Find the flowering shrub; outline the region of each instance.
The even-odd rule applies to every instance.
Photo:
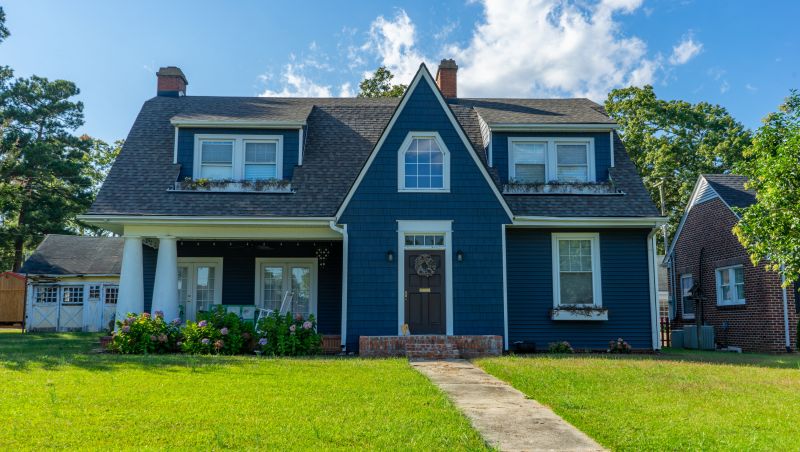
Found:
[[[255,334],[252,325],[242,322],[238,315],[226,312],[224,306],[217,306],[215,310],[199,315],[200,319],[197,323],[189,321],[183,331],[183,339],[181,347],[184,352],[195,354],[224,354],[228,355],[253,352],[255,344]]]
[[[322,337],[316,330],[316,322],[312,314],[305,320],[301,314],[292,315],[290,312],[282,316],[278,312],[274,312],[260,320],[258,326],[260,337],[258,345],[262,352],[269,355],[282,356],[300,356],[317,354],[321,352]]]
[[[632,347],[625,341],[621,338],[619,338],[615,341],[613,340],[609,342],[609,347],[607,351],[609,353],[613,353],[628,354],[632,352]]]
[[[109,350],[125,354],[137,354],[168,353],[178,351],[180,346],[181,336],[180,321],[166,322],[163,317],[163,313],[157,312],[153,317],[150,313],[144,313],[137,315],[129,313],[125,319],[116,321],[118,331],[112,332],[112,339],[109,345]]]
[[[565,353],[569,354],[574,353],[574,350],[569,342],[565,341],[550,343],[548,351],[551,353]]]

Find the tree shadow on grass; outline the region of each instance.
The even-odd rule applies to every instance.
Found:
[[[20,371],[28,371],[36,369],[57,370],[68,368],[76,368],[94,371],[121,371],[132,368],[144,369],[157,373],[166,373],[185,372],[188,367],[194,372],[210,372],[222,366],[238,366],[251,365],[256,357],[238,356],[203,356],[176,354],[172,355],[123,355],[100,352],[99,334],[87,333],[38,333],[34,334],[6,335],[0,336],[0,364],[5,370]]]
[[[773,368],[800,369],[800,354],[796,353],[774,354],[746,353],[739,353],[712,351],[703,351],[679,349],[665,349],[661,352],[646,354],[614,354],[592,353],[561,354],[541,353],[526,355],[515,355],[522,357],[546,357],[556,359],[570,359],[581,358],[615,360],[629,360],[640,361],[645,360],[686,362],[716,365],[751,366],[756,367]]]

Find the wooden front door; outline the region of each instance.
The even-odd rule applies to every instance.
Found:
[[[411,334],[446,334],[445,311],[445,264],[444,251],[438,250],[405,250],[405,319]]]

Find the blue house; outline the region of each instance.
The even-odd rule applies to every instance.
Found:
[[[193,318],[217,303],[248,317],[260,308],[315,315],[321,334],[339,339],[343,349],[359,352],[359,342],[374,337],[421,336],[435,338],[494,337],[505,350],[566,340],[579,349],[605,349],[611,339],[623,338],[637,349],[658,349],[654,231],[663,222],[615,131],[617,126],[599,105],[587,99],[481,99],[457,97],[457,67],[453,60],[442,60],[435,80],[423,64],[401,99],[224,97],[186,96],[187,77],[175,66],[158,71],[158,95],[145,103],[92,208],[81,219],[123,235],[124,245],[117,313],[163,311],[167,317]]]

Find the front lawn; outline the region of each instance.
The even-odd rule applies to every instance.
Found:
[[[608,448],[615,450],[688,450],[709,449],[762,450],[796,450],[800,441],[800,358],[796,355],[768,355],[675,351],[656,356],[538,355],[527,357],[504,357],[478,360],[477,364],[488,372],[509,383],[530,397],[550,407],[558,414]]]
[[[153,448],[208,449],[212,448],[329,449],[486,449],[482,440],[465,419],[427,379],[410,368],[405,360],[323,359],[260,359],[252,357],[186,356],[123,356],[91,353],[97,342],[97,334],[56,334],[26,335],[2,334],[0,338],[0,450],[52,448],[129,449]]]

